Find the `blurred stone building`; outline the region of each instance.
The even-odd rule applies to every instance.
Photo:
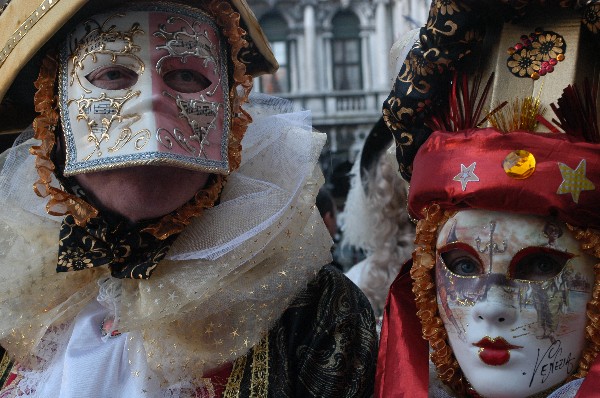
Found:
[[[388,63],[388,53],[394,41],[404,33],[421,25],[426,19],[429,0],[249,0],[250,5],[257,16],[271,44],[281,69],[275,74],[261,77],[255,83],[255,90],[289,99],[303,107],[312,111],[314,127],[328,135],[328,143],[322,154],[322,164],[327,180],[326,187],[330,189],[336,198],[344,198],[347,181],[346,175],[366,135],[380,115],[382,102],[386,99],[392,84]]]

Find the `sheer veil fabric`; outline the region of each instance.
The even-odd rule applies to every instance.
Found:
[[[3,165],[0,177],[0,268],[4,277],[0,279],[0,343],[24,368],[36,370],[40,384],[51,374],[52,363],[61,357],[61,335],[70,335],[76,316],[99,303],[113,322],[107,332],[117,331],[128,336],[125,352],[132,370],[146,368],[160,380],[147,388],[157,388],[197,379],[205,372],[245,354],[277,320],[294,297],[330,258],[330,238],[314,205],[314,198],[323,180],[317,161],[326,136],[312,130],[310,112],[295,110],[289,102],[255,94],[246,108],[254,118],[244,138],[241,167],[229,176],[218,205],[208,210],[184,230],[149,280],[112,279],[107,268],[64,273],[55,273],[60,218],[47,215],[44,210],[45,202],[34,194],[31,185],[36,179],[34,159],[28,152],[34,141],[30,139],[17,144],[0,158]]]

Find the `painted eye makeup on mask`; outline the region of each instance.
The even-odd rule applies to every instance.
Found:
[[[483,265],[477,255],[471,247],[467,245],[459,243],[446,246],[440,250],[440,255],[447,269],[457,276],[479,276],[485,273]]]
[[[573,257],[572,253],[558,251],[554,249],[543,247],[528,247],[518,252],[512,259],[509,267],[507,276],[511,279],[536,282],[542,282],[554,278],[563,270],[569,259]],[[459,243],[455,243],[439,249],[440,255],[444,264],[449,271],[458,276],[467,277],[480,276],[485,274],[485,269],[474,249],[467,245]]]
[[[99,67],[86,76],[85,77],[90,83],[99,88],[109,90],[120,90],[129,88],[136,84],[138,78],[138,74],[132,70],[121,65],[111,65],[109,66]]]
[[[528,247],[518,252],[513,258],[509,267],[509,278],[537,282],[542,282],[556,277],[564,268],[567,263],[574,255],[567,252],[562,252],[554,249],[542,247]]]

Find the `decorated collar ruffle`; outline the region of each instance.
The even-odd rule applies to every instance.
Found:
[[[57,272],[77,271],[95,267],[106,266],[110,268],[111,276],[115,278],[148,279],[159,262],[163,260],[173,241],[177,238],[178,234],[171,235],[166,240],[160,240],[147,233],[141,232],[136,228],[128,228],[124,221],[119,223],[111,223],[103,218],[97,217],[90,219],[85,226],[78,226],[73,217],[70,215],[65,217],[61,224],[57,268]]]
[[[0,269],[5,276],[0,282],[0,343],[16,360],[32,368],[45,356],[40,341],[46,332],[71,322],[84,307],[113,285],[110,307],[114,320],[113,328],[123,333],[132,332],[131,346],[144,351],[149,367],[168,383],[196,379],[205,372],[245,354],[277,320],[294,297],[330,258],[330,238],[314,205],[314,198],[323,180],[317,162],[325,137],[312,131],[309,114],[305,112],[280,114],[283,105],[268,99],[256,98],[250,106],[254,120],[244,140],[244,155],[240,169],[231,175],[222,193],[220,204],[193,221],[174,242],[170,250],[148,280],[114,279],[106,267],[94,267],[83,271],[56,273],[58,238],[62,219],[46,215],[44,200],[35,196],[26,182],[37,178],[32,157],[28,155],[29,142],[14,148],[0,159],[4,164],[0,177],[0,199],[4,204],[0,210]],[[137,354],[131,350],[132,362]]]

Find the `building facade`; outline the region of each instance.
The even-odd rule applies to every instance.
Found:
[[[388,54],[393,42],[403,34],[422,25],[426,18],[430,0],[249,0],[250,5],[257,16],[280,64],[277,74],[259,77],[254,84],[257,91],[289,99],[301,107],[312,111],[314,127],[328,135],[328,142],[321,156],[328,187],[336,197],[345,196],[346,174],[371,127],[380,116],[382,103],[387,98],[395,75],[388,66]]]

